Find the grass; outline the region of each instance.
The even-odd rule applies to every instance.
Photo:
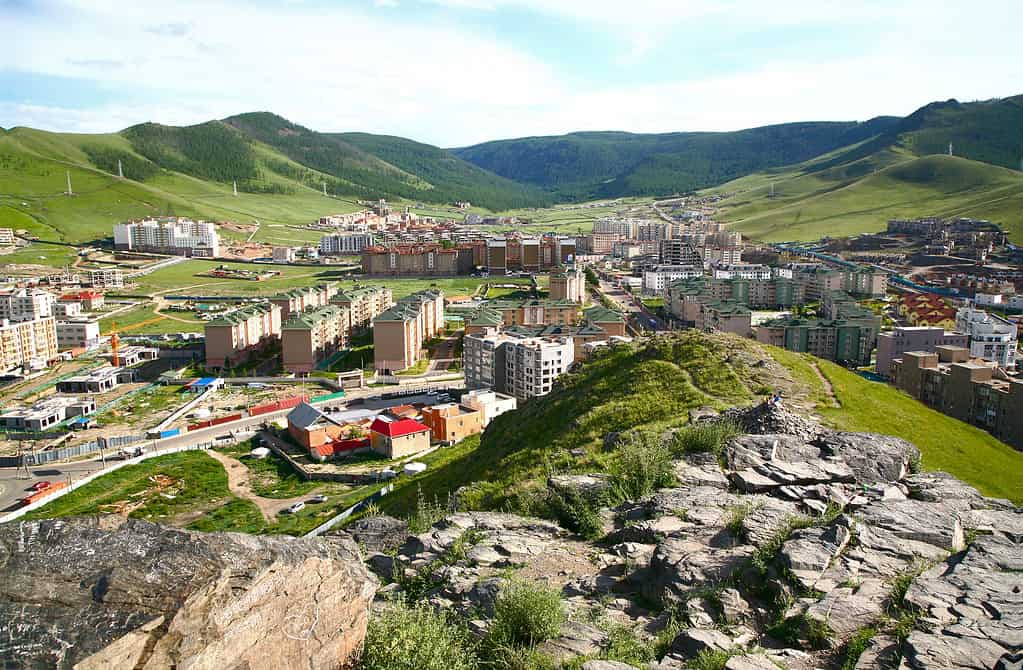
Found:
[[[479,666],[467,634],[463,629],[453,624],[443,612],[437,612],[426,604],[412,605],[396,602],[389,605],[370,619],[360,665],[360,670],[473,670]]]
[[[183,405],[191,398],[182,393],[182,387],[178,386],[156,385],[133,395],[101,413],[94,415],[95,420],[101,425],[130,423],[136,420],[144,421],[162,411]]]
[[[1023,503],[1023,454],[998,440],[985,431],[937,412],[890,386],[869,381],[830,362],[820,361],[820,369],[831,383],[841,408],[821,408],[820,412],[828,424],[843,430],[877,432],[901,437],[915,444],[921,451],[923,468],[927,470],[944,470],[974,486],[985,495],[1008,499],[1018,504]]]
[[[101,332],[104,336],[110,334],[115,323],[119,333],[136,335],[173,333],[180,332],[203,332],[205,322],[198,319],[188,312],[177,311],[158,314],[153,307],[147,305],[116,314],[110,317],[100,319],[99,323]]]
[[[250,472],[249,480],[253,493],[261,497],[286,499],[306,495],[318,487],[323,488],[322,483],[303,480],[285,460],[274,453],[262,459],[253,458],[248,455],[254,445],[250,442],[234,445],[221,451],[239,460]]]
[[[403,370],[397,372],[394,374],[401,376],[415,376],[424,374],[430,366],[431,358],[427,355],[423,355],[411,366]]]
[[[531,647],[539,643],[558,636],[562,625],[566,618],[559,591],[553,588],[540,583],[522,580],[514,580],[503,587],[495,601],[493,618],[488,634],[488,645],[495,647]]]

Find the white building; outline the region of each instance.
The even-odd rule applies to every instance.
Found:
[[[347,233],[343,234],[326,235],[320,238],[319,252],[323,255],[332,255],[359,254],[364,249],[373,243],[372,235],[368,233]]]
[[[594,221],[592,230],[593,234],[604,234],[621,236],[627,239],[635,239],[639,224],[646,222],[644,220],[624,218],[605,217]]]
[[[710,267],[716,265],[727,264],[732,265],[741,263],[742,257],[742,248],[739,246],[706,246],[703,250],[703,258],[705,267]]]
[[[757,264],[722,264],[713,268],[712,272],[715,279],[735,279],[758,280],[768,280],[772,277],[772,272],[770,268],[766,266]]]
[[[296,257],[296,250],[292,247],[282,247],[274,246],[272,252],[272,258],[275,263],[293,263]]]
[[[972,357],[992,361],[1005,369],[1013,369],[1016,364],[1017,341],[1018,337],[1016,324],[1001,317],[968,307],[963,307],[957,310],[956,319],[956,331],[970,335],[970,352]]]
[[[97,269],[89,270],[89,283],[94,288],[124,288],[124,282],[123,271],[118,268],[103,268]]]
[[[22,288],[0,294],[0,320],[6,319],[11,322],[18,322],[29,321],[53,315],[53,307],[57,298],[51,293],[38,289]]]
[[[517,406],[517,401],[515,397],[487,389],[475,389],[463,394],[460,403],[481,412],[484,428],[496,417],[506,412],[515,410]]]
[[[6,409],[0,415],[0,427],[12,430],[43,431],[69,418],[91,414],[96,411],[96,404],[93,399],[62,396],[51,396],[38,402],[31,407],[14,407]]]
[[[976,306],[998,306],[1007,305],[1007,303],[1003,302],[1003,296],[1000,294],[996,294],[976,293],[974,299]]]
[[[703,270],[702,266],[686,265],[658,265],[643,273],[643,294],[662,295],[672,281],[682,279],[690,279],[703,277]]]
[[[14,231],[10,228],[0,228],[0,246],[13,246],[15,243]]]
[[[1018,310],[1023,310],[1023,294],[1015,295],[1008,298],[1006,305],[1009,309]]]
[[[169,217],[157,219],[151,218],[114,225],[114,237],[115,249],[160,253],[198,257],[216,257],[220,255],[220,240],[214,224],[206,221],[195,221],[184,218]]]
[[[80,317],[56,322],[56,330],[58,346],[61,350],[73,348],[94,348],[100,344],[100,328],[97,320],[85,317]]]
[[[61,302],[59,301],[54,304],[53,309],[54,316],[61,318],[70,318],[80,316],[82,313],[82,303],[78,302]]]
[[[574,345],[571,337],[524,337],[491,329],[485,332],[465,336],[462,362],[468,389],[486,389],[511,395],[520,400],[546,395],[551,391],[554,381],[570,367],[574,359]]]

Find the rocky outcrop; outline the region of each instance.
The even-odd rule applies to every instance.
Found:
[[[134,668],[148,670],[164,668],[273,668],[296,667],[334,670],[353,663],[361,646],[376,582],[363,565],[356,545],[344,539],[318,540],[222,533],[202,534],[111,516],[0,524],[0,628],[7,631],[0,639],[0,663],[6,668]]]

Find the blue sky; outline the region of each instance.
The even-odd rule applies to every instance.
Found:
[[[109,132],[146,120],[181,125],[253,110],[271,110],[316,130],[373,132],[401,135],[443,146],[457,146],[492,139],[583,130],[651,132],[734,129],[789,121],[866,119],[881,114],[907,114],[929,101],[951,98],[973,100],[1023,93],[1023,62],[1018,46],[1023,4],[1019,0],[982,2],[846,1],[751,2],[722,0],[353,0],[347,2],[183,0],[171,3],[114,3],[107,0],[0,0],[0,126],[26,125],[60,131]]]

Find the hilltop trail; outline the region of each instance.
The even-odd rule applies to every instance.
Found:
[[[267,523],[277,524],[277,515],[283,510],[295,503],[307,500],[310,496],[315,495],[315,490],[303,495],[285,499],[265,498],[254,493],[250,483],[251,472],[244,464],[234,458],[211,449],[205,452],[222,464],[227,474],[229,491],[236,496],[252,501],[259,509]]]
[[[811,367],[820,380],[826,395],[829,401],[829,406],[837,408],[842,406],[835,393],[833,386],[827,376],[822,373],[815,359],[811,363]]]

